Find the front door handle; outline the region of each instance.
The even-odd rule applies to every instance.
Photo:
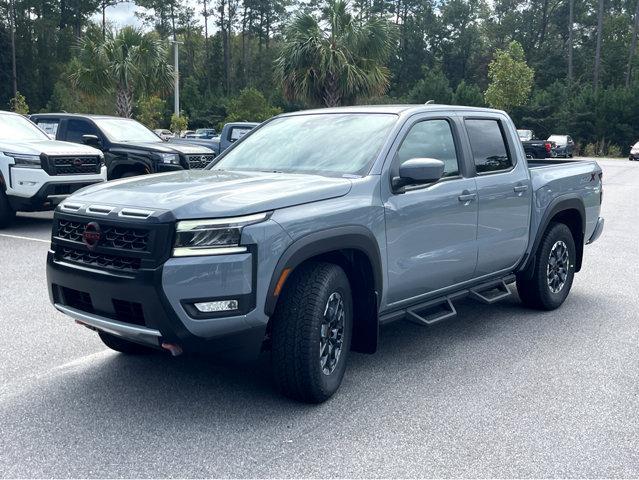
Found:
[[[515,193],[522,193],[526,191],[527,191],[528,187],[527,185],[518,185],[513,188],[513,189]]]
[[[467,190],[464,190],[461,195],[458,196],[459,201],[468,204],[476,199],[476,193],[471,193]]]

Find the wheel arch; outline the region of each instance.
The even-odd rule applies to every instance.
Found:
[[[286,282],[292,272],[301,265],[309,261],[324,261],[336,264],[343,268],[349,279],[353,295],[354,315],[352,350],[364,353],[374,353],[377,347],[378,333],[378,318],[377,314],[383,286],[381,256],[377,242],[372,232],[364,227],[356,226],[348,226],[329,229],[304,236],[290,245],[281,256],[272,275],[266,296],[265,312],[270,318],[275,311],[281,288],[286,288]]]
[[[153,173],[152,163],[150,160],[146,161],[139,158],[130,160],[128,159],[118,159],[114,160],[109,164],[108,171],[108,179],[115,179],[120,178],[123,173],[130,171],[134,171],[144,173]]]
[[[572,232],[575,243],[576,251],[575,272],[580,271],[582,265],[586,220],[585,207],[583,201],[580,197],[571,195],[559,197],[549,204],[544,215],[537,231],[530,255],[521,270],[526,270],[534,261],[538,247],[546,231],[551,223],[556,222],[565,224]]]

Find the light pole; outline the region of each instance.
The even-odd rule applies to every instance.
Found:
[[[179,117],[180,115],[180,109],[179,86],[179,55],[178,50],[180,42],[174,39],[172,42],[174,45],[174,114]]]

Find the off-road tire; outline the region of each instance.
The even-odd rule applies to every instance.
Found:
[[[273,375],[276,386],[285,395],[296,400],[309,403],[320,403],[331,397],[340,386],[345,370],[351,344],[353,308],[351,289],[346,275],[342,268],[334,264],[319,262],[310,262],[297,268],[286,282],[272,320],[272,350],[271,354]],[[330,299],[342,299],[343,306],[343,330],[341,348],[332,370],[323,364],[321,355],[323,332],[332,331],[325,326]]]
[[[105,332],[98,331],[98,335],[104,344],[111,349],[121,353],[133,355],[147,354],[157,352],[158,350],[133,342],[128,341]]]
[[[8,199],[4,191],[0,190],[0,228],[4,228],[9,226],[13,221],[15,217],[16,212],[12,209]]]
[[[538,247],[533,264],[525,271],[517,274],[517,290],[522,303],[529,308],[544,310],[553,310],[561,306],[569,293],[574,279],[576,254],[575,242],[571,231],[565,224],[552,222],[548,227]],[[551,256],[554,248],[563,248],[562,243],[566,247],[568,258],[565,278],[559,291],[553,291],[549,279],[549,264],[552,271]]]

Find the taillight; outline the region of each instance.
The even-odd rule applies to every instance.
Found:
[[[548,142],[547,142],[544,144],[546,152],[549,153],[551,152],[551,144]]]

